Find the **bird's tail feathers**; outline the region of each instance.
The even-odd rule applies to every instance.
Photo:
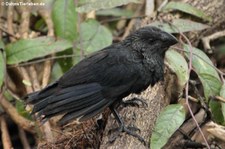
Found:
[[[53,84],[44,89],[44,90],[30,94],[27,97],[27,102],[35,105],[34,106],[32,113],[36,113],[36,117],[42,120],[45,120],[57,115],[64,114],[62,118],[59,122],[60,125],[64,125],[71,121],[71,120],[76,119],[80,121],[83,121],[88,119],[103,111],[108,105],[112,103],[112,100],[108,100],[103,97],[102,94],[102,88],[99,84],[95,83],[90,83],[88,84],[83,84],[74,86],[66,87],[62,88],[64,87],[59,88],[57,85]]]
[[[43,89],[44,90],[34,92],[29,94],[28,95],[24,97],[24,101],[25,100],[27,104],[34,104],[46,98],[55,92],[56,92],[58,84],[59,83],[55,82],[51,84],[50,84]]]

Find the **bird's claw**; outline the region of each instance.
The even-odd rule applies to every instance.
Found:
[[[117,132],[115,133],[110,137],[109,142],[112,143],[117,139],[115,138],[118,138],[121,132],[123,132],[127,133],[127,134],[132,136],[136,138],[140,141],[145,145],[147,144],[143,138],[137,134],[136,135],[135,131],[139,131],[140,133],[140,129],[136,127],[127,126],[129,127],[127,127],[123,125],[119,126],[121,127],[114,128],[108,131],[110,132],[108,133]]]
[[[130,106],[134,107],[138,107],[139,108],[141,106],[145,108],[149,107],[148,106],[148,104],[142,99],[135,97],[129,100],[122,101],[122,105],[125,107]]]
[[[138,128],[133,126],[124,127],[126,126],[120,126],[122,127],[113,128],[109,130],[109,132],[110,134],[117,131],[120,132],[126,132],[123,130],[129,130],[134,132],[135,131],[141,132],[139,131],[142,131]]]

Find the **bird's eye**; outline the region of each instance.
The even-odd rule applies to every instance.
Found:
[[[153,43],[151,42],[155,41],[151,38],[149,38],[148,41],[149,43]]]

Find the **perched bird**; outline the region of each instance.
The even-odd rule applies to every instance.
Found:
[[[64,115],[59,121],[59,125],[64,125],[73,120],[82,121],[87,120],[100,113],[106,108],[109,107],[119,124],[120,131],[125,132],[142,140],[137,134],[127,128],[118,113],[116,109],[119,104],[123,103],[122,99],[131,93],[139,93],[144,90],[150,85],[152,86],[158,82],[163,80],[164,68],[164,56],[167,49],[172,45],[176,44],[177,40],[174,36],[155,27],[146,26],[137,30],[132,33],[124,40],[118,43],[115,43],[85,58],[73,67],[55,82],[41,90],[27,95],[25,99],[28,104],[32,104],[34,105],[32,113],[36,113],[37,117],[44,121],[54,116],[62,114]]]

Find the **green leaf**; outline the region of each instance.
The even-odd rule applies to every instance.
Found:
[[[220,102],[214,100],[210,100],[209,105],[210,109],[212,112],[213,119],[217,122],[217,123],[222,124],[224,123],[224,119],[222,111],[222,106]]]
[[[220,90],[222,85],[222,83],[216,70],[212,67],[213,65],[213,64],[206,54],[200,50],[196,48],[192,47],[193,52],[192,65],[200,80],[203,86],[204,94],[207,101],[208,101],[209,97],[212,96],[219,95]],[[210,100],[212,101],[209,102],[210,109],[211,109],[214,120],[218,123],[222,123],[224,121],[221,108],[221,104],[219,102]],[[189,47],[188,45],[184,45],[184,48],[187,53],[186,54],[187,58],[189,58]]]
[[[5,46],[2,40],[0,40],[0,49],[3,49],[4,51],[5,47]]]
[[[60,78],[63,74],[62,69],[60,67],[59,63],[55,63],[53,66],[52,72],[51,75],[51,82],[53,82]]]
[[[64,73],[68,71],[73,65],[73,58],[71,57],[67,57],[63,58],[57,59],[57,63],[58,61],[60,65],[62,70]],[[67,56],[75,54],[73,53],[73,49],[71,48],[69,49],[68,49],[62,52],[57,53],[57,56]]]
[[[225,83],[224,83],[221,88],[220,92],[220,96],[225,98]]]
[[[15,101],[15,98],[11,95],[13,94],[10,94],[8,90],[5,90],[3,93],[4,97],[9,101],[11,102]]]
[[[95,0],[79,0],[78,2],[78,6],[83,5],[90,2],[97,1]]]
[[[22,101],[16,100],[16,108],[18,113],[24,117],[30,120],[32,120],[32,118],[29,112],[26,111],[25,107],[25,103]]]
[[[171,104],[173,105],[169,105],[162,111],[157,119],[156,124],[154,128],[153,135],[152,133],[150,147],[152,149],[160,149],[166,144],[168,140],[179,127],[181,126],[185,119],[185,111],[182,105],[178,104]]]
[[[4,53],[3,52],[5,48],[4,45],[4,44],[0,39],[0,90],[1,88],[1,87],[4,81],[4,76],[5,68]]]
[[[190,14],[194,16],[198,17],[204,20],[211,21],[212,21],[212,18],[208,16],[202,11],[194,7],[189,4],[180,2],[170,2],[161,10],[170,10],[170,9],[174,10],[178,10],[184,12],[188,14]]]
[[[194,31],[203,30],[209,27],[208,25],[203,24],[196,22],[188,20],[182,19],[176,19],[172,20],[171,24],[167,23],[163,23],[159,21],[156,21],[148,25],[153,26],[155,26],[162,29],[163,30],[170,33],[174,33],[185,32]]]
[[[194,69],[203,85],[205,98],[208,100],[210,96],[213,96],[218,95],[222,84],[220,80],[219,76],[217,72],[213,66],[213,64],[206,54],[202,51],[198,49],[193,47],[192,49],[193,54],[192,63]],[[184,45],[184,49],[187,53],[186,52],[186,57],[189,58],[189,47],[188,45]]]
[[[21,62],[23,62],[36,58],[42,57],[47,55],[65,50],[72,47],[72,43],[68,41],[64,40],[59,40],[55,41],[55,39],[50,37],[37,37],[39,38],[29,39],[23,39],[18,41],[14,43],[12,43],[6,46],[7,64],[17,64]]]
[[[56,0],[53,6],[52,15],[56,36],[70,41],[73,42],[77,39],[78,35],[77,26],[78,18],[78,14],[77,14],[75,5],[74,0]],[[60,65],[63,72],[65,72],[70,69],[73,65],[73,61],[72,57],[70,58],[59,59],[56,61],[58,61]],[[71,48],[59,53],[58,52],[57,56],[68,55],[72,55],[73,53],[73,49]]]
[[[171,49],[166,52],[165,59],[168,64],[168,66],[176,75],[178,79],[179,90],[178,92],[182,93],[182,91],[189,78],[188,73],[188,65],[186,61],[182,55],[176,51]]]
[[[96,13],[96,15],[104,16],[108,16],[123,17],[131,17],[133,16],[133,12],[129,10],[118,8],[114,8],[110,9],[98,10]]]
[[[107,9],[119,6],[128,4],[129,3],[133,2],[136,3],[141,1],[139,0],[93,0],[77,8],[77,11],[81,13],[89,13],[87,12],[103,9]]]
[[[212,75],[214,74],[204,73],[198,73],[199,72],[195,69],[199,77],[199,78],[201,81],[204,89],[204,93],[207,100],[210,96],[218,95],[221,87],[221,81],[216,77]]]
[[[224,55],[225,53],[225,45],[223,44],[218,48],[218,52]]]
[[[221,88],[220,92],[220,96],[224,98],[225,98],[225,83],[224,83]],[[225,103],[221,103],[221,105],[223,117],[225,120]]]
[[[83,49],[84,49],[86,55],[87,54],[88,54],[95,51],[100,50],[105,47],[111,45],[112,41],[112,35],[110,31],[105,27],[101,25],[100,24],[100,23],[95,20],[91,20],[91,19],[86,21],[81,24],[81,33],[80,37],[81,42],[78,46],[78,48]]]
[[[55,32],[57,36],[71,41],[73,42],[77,37],[77,15],[76,8],[74,2],[74,0],[56,0],[53,6],[52,15],[53,22],[54,24]]]
[[[34,25],[34,29],[39,31],[47,33],[47,27],[45,22],[43,18],[39,19]]]

